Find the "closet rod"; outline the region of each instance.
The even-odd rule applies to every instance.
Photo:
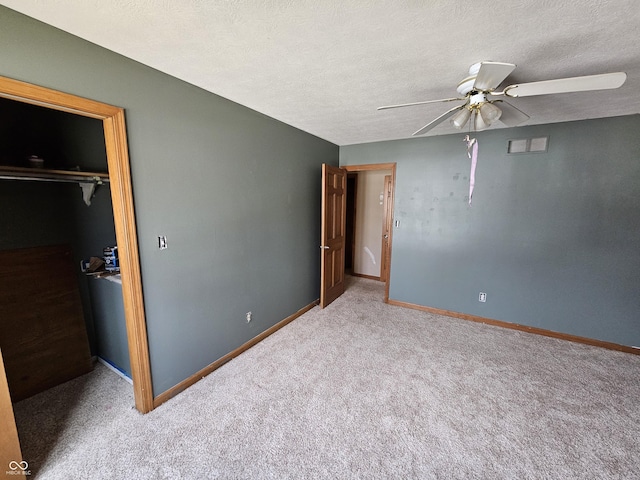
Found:
[[[104,173],[84,172],[57,170],[45,170],[37,171],[34,169],[15,167],[0,167],[0,179],[13,180],[26,180],[56,182],[85,183],[105,183],[109,182],[108,174]]]
[[[27,180],[48,182],[69,183],[109,183],[109,178],[93,177],[67,177],[63,178],[57,177],[37,176],[15,175],[0,174],[0,179],[7,180]]]

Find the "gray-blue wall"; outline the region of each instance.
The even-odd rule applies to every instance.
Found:
[[[86,282],[90,296],[90,300],[93,319],[97,355],[131,379],[131,370],[127,339],[126,324],[121,284],[107,279],[112,277],[99,278],[87,277]]]
[[[319,271],[320,165],[324,162],[337,166],[339,153],[337,146],[0,6],[0,75],[41,85],[125,108],[138,232],[154,395],[160,394],[319,297]],[[167,235],[169,249],[160,252],[157,247],[157,235]],[[245,312],[253,311],[253,322],[246,323]]]
[[[640,115],[489,131],[475,133],[480,147],[472,207],[468,205],[470,163],[462,134],[346,146],[340,150],[340,165],[397,162],[395,217],[400,223],[393,233],[390,299],[526,325],[631,346],[640,346],[640,145],[638,141]],[[508,140],[549,135],[548,152],[512,155],[506,153]],[[478,303],[478,292],[487,292],[487,303]]]

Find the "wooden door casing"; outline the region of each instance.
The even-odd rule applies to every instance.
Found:
[[[0,97],[37,105],[102,120],[104,133],[115,227],[121,268],[123,294],[135,404],[139,412],[146,413],[154,409],[154,403],[144,305],[135,218],[124,109],[103,103],[0,76]]]

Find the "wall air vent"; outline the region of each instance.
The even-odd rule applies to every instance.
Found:
[[[543,137],[539,137],[523,139],[508,140],[507,151],[509,154],[536,153],[546,152],[548,148],[548,143],[549,137],[545,136]]]

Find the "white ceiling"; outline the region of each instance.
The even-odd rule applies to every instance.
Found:
[[[487,3],[456,0],[179,0],[0,0],[1,4],[244,105],[339,145],[404,138],[456,104],[445,103],[377,112],[376,106],[456,96],[456,84],[467,75],[469,65],[484,59],[518,64],[506,84],[619,71],[628,73],[627,83],[617,90],[521,98],[509,101],[532,117],[526,124],[537,124],[640,113],[640,6],[637,0],[495,0]],[[428,134],[435,135],[457,132],[446,121]]]

